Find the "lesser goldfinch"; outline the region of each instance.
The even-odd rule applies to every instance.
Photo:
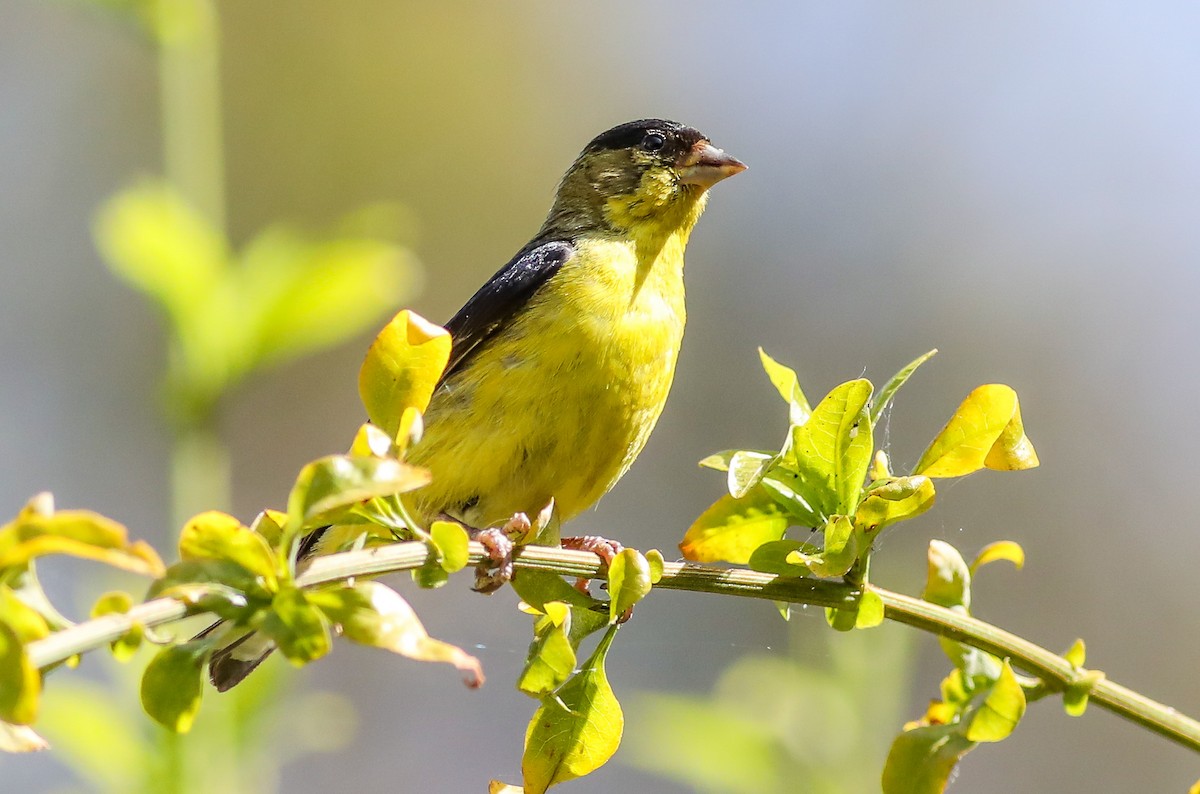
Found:
[[[470,528],[496,528],[538,513],[553,499],[561,520],[569,520],[597,502],[621,478],[643,448],[662,411],[672,382],[685,324],[683,268],[685,246],[714,183],[745,170],[746,165],[715,147],[700,131],[673,121],[649,118],[618,125],[593,139],[564,174],[545,222],[535,236],[477,292],[446,325],[453,339],[450,361],[424,415],[424,438],[409,451],[408,461],[431,470],[432,483],[406,497],[419,521],[448,516]],[[221,691],[239,682],[266,655],[263,646],[228,647],[213,655],[210,678]]]

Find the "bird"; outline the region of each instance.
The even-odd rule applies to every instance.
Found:
[[[502,558],[507,534],[551,503],[564,523],[593,506],[625,474],[644,447],[667,401],[685,328],[684,259],[686,245],[716,183],[745,170],[747,165],[713,145],[701,131],[675,121],[652,118],[626,122],[599,134],[588,143],[560,180],[549,212],[537,233],[465,303],[445,325],[453,340],[449,361],[425,411],[423,437],[408,450],[407,462],[429,469],[432,482],[404,498],[417,521],[454,520],[475,533]],[[235,685],[269,653],[271,647],[238,642],[212,654],[209,678],[220,691]],[[307,537],[301,555],[319,548],[321,537]]]

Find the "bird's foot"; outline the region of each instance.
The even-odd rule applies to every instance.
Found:
[[[562,538],[560,545],[565,549],[584,551],[594,553],[602,559],[607,567],[612,561],[625,547],[619,542],[599,536],[586,535]],[[578,578],[575,583],[576,590],[588,595],[589,578]]]
[[[529,532],[531,525],[529,518],[525,513],[515,513],[503,526],[484,529],[468,528],[468,534],[481,544],[489,556],[476,566],[476,578],[472,589],[483,594],[489,594],[496,591],[513,578],[513,556],[514,548],[513,537],[523,537]]]

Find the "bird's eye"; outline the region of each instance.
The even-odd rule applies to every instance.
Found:
[[[666,138],[662,133],[655,131],[647,133],[643,138],[640,144],[641,148],[650,152],[657,152],[663,149],[666,143]]]

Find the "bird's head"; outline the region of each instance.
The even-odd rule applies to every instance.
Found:
[[[705,205],[708,187],[747,168],[743,163],[713,146],[700,131],[677,122],[659,119],[648,119],[625,123],[600,134],[589,143],[564,176],[546,225],[563,232],[598,226],[622,234],[648,232],[653,234],[670,233],[681,228],[689,231]]]

